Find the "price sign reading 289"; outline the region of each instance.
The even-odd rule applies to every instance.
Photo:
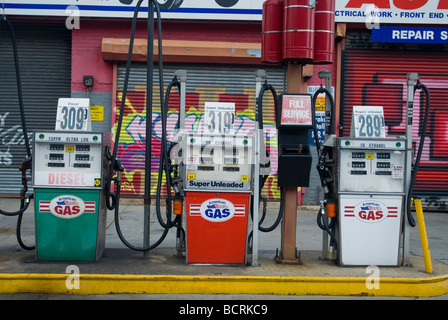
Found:
[[[206,101],[204,112],[204,133],[215,134],[232,134],[234,130],[235,108],[235,103],[207,102]]]
[[[362,138],[385,138],[385,127],[383,111],[383,107],[359,106],[353,107],[352,128],[351,136]]]
[[[378,115],[372,115],[369,114],[365,115],[359,115],[358,119],[360,127],[359,130],[359,136],[362,137],[374,137],[376,138],[381,136],[381,130],[383,126],[384,128],[384,118]]]
[[[89,104],[89,99],[71,99],[61,98],[59,100],[57,112],[57,119],[56,123],[55,130],[66,131],[89,131],[91,126],[90,108]]]

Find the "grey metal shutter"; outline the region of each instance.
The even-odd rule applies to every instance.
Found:
[[[284,79],[282,67],[260,66],[203,65],[167,64],[164,67],[164,83],[166,87],[172,79],[176,70],[187,70],[187,97],[186,101],[187,117],[202,117],[205,101],[236,102],[236,117],[240,119],[240,124],[247,121],[243,126],[253,128],[254,124],[255,92],[255,70],[260,69],[266,70],[268,82],[273,85],[279,95],[283,91]],[[120,138],[119,156],[126,171],[122,178],[122,194],[133,196],[139,196],[143,194],[144,186],[144,161],[145,155],[144,143],[146,116],[145,104],[146,94],[146,64],[132,64],[126,104]],[[152,195],[155,195],[160,149],[160,142],[158,134],[160,126],[158,116],[154,115],[153,119],[152,158]],[[275,131],[274,106],[271,94],[267,92],[264,96],[263,106],[264,128]],[[278,198],[279,194],[275,177],[276,167],[271,169],[271,175],[264,188],[264,192],[270,198]],[[117,115],[120,107],[125,73],[125,64],[118,66],[117,103],[115,108]],[[160,105],[158,83],[158,66],[154,70],[153,114],[160,115]],[[173,89],[169,105],[169,113],[177,122],[178,100],[177,90]],[[267,142],[272,147],[271,156],[276,158],[277,140],[272,132],[272,140]],[[168,134],[175,132],[174,125],[175,121],[168,120]]]
[[[37,23],[13,23],[16,36],[21,73],[23,97],[29,136],[36,129],[42,130],[47,129],[54,130],[58,97],[70,97],[71,93],[71,34],[64,23],[45,24]],[[21,175],[18,169],[26,155],[20,115],[17,91],[15,69],[11,37],[6,24],[2,22],[0,38],[0,194],[18,194],[21,188]]]

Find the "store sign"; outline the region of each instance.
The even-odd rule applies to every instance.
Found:
[[[5,0],[1,2],[7,15],[62,16],[97,17],[132,18],[138,0]],[[263,0],[189,0],[185,1],[181,0],[157,0],[159,4],[163,18],[176,19],[191,19],[244,20],[261,20]],[[148,7],[148,1],[144,1],[140,9],[139,18],[147,17]]]
[[[336,0],[335,22],[355,22],[380,25],[384,23],[419,24],[448,24],[448,0]]]
[[[448,43],[448,28],[440,28],[434,27],[430,28],[418,27],[392,27],[382,26],[377,29],[372,29],[372,42],[395,43],[427,43],[429,44]]]

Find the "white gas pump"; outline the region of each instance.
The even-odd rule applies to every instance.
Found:
[[[343,266],[369,265],[386,266],[398,266],[400,262],[400,244],[403,244],[402,265],[408,264],[409,246],[409,227],[414,225],[409,204],[417,172],[425,136],[422,136],[415,163],[413,166],[412,133],[413,99],[416,89],[423,89],[427,95],[424,125],[426,129],[430,99],[428,89],[418,82],[419,76],[415,74],[408,74],[406,137],[392,138],[385,138],[383,107],[354,107],[353,112],[350,138],[337,138],[331,134],[327,136],[319,154],[318,169],[325,192],[319,213],[319,225],[330,234],[337,256],[338,263]],[[337,222],[332,224],[332,229],[326,224],[329,211],[325,205],[330,202],[337,203]]]
[[[380,139],[340,138],[337,144],[338,173],[337,186],[338,199],[339,247],[339,265],[376,265],[389,266],[398,265],[400,231],[405,191],[405,139]]]

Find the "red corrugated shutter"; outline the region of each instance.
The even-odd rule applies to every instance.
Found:
[[[341,112],[340,117],[343,128],[341,136],[349,136],[352,116],[352,107],[358,105],[370,105],[383,106],[385,115],[387,136],[405,135],[406,103],[406,77],[408,73],[420,73],[420,81],[429,88],[431,99],[430,118],[419,171],[414,193],[428,199],[433,196],[439,199],[443,198],[448,199],[448,56],[445,52],[426,52],[363,50],[346,50],[344,62],[344,85],[342,89]],[[414,122],[413,139],[415,147],[418,148],[421,134],[424,111],[425,100],[422,92],[416,92],[414,104]],[[442,206],[441,202],[437,206]]]

